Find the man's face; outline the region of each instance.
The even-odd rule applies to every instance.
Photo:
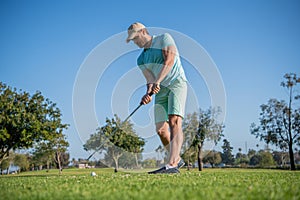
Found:
[[[143,37],[144,33],[143,35],[143,30],[139,30],[141,31],[138,31],[136,35],[132,40],[139,48],[143,48],[146,42],[145,43],[145,38]]]

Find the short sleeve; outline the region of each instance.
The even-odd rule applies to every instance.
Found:
[[[162,48],[164,48],[170,46],[175,46],[175,43],[173,39],[170,34],[166,33],[164,35],[163,33],[162,44],[161,43]]]
[[[138,57],[137,62],[137,64],[140,69],[140,70],[144,71],[146,68],[145,64],[144,66],[143,58],[143,54],[142,54]]]

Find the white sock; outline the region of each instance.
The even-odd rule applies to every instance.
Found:
[[[165,166],[166,168],[167,169],[175,168],[175,167],[168,164]]]

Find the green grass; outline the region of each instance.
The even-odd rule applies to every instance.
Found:
[[[181,170],[181,174],[169,175],[149,175],[145,172],[133,173],[125,172],[113,173],[113,169],[86,169],[82,170],[76,169],[63,170],[63,175],[58,176],[58,170],[22,173],[18,175],[0,176],[0,195],[1,199],[97,199],[257,199],[300,199],[300,171],[292,172],[293,171],[245,169],[205,169],[203,172]],[[89,176],[92,171],[97,173],[96,177]]]

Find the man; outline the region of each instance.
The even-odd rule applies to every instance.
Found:
[[[147,89],[146,94],[141,98],[141,103],[148,104],[152,99],[152,94],[155,94],[155,120],[156,130],[163,144],[169,152],[169,161],[165,166],[157,170],[150,172],[150,174],[163,173],[179,173],[179,168],[185,164],[180,157],[180,151],[183,143],[182,120],[184,116],[185,104],[187,93],[187,81],[185,75],[175,43],[172,37],[167,33],[155,36],[151,36],[144,25],[138,22],[137,22],[130,25],[128,29],[128,36],[126,42],[133,41],[138,47],[143,48],[143,50],[137,60],[137,64],[142,71],[147,83]]]

